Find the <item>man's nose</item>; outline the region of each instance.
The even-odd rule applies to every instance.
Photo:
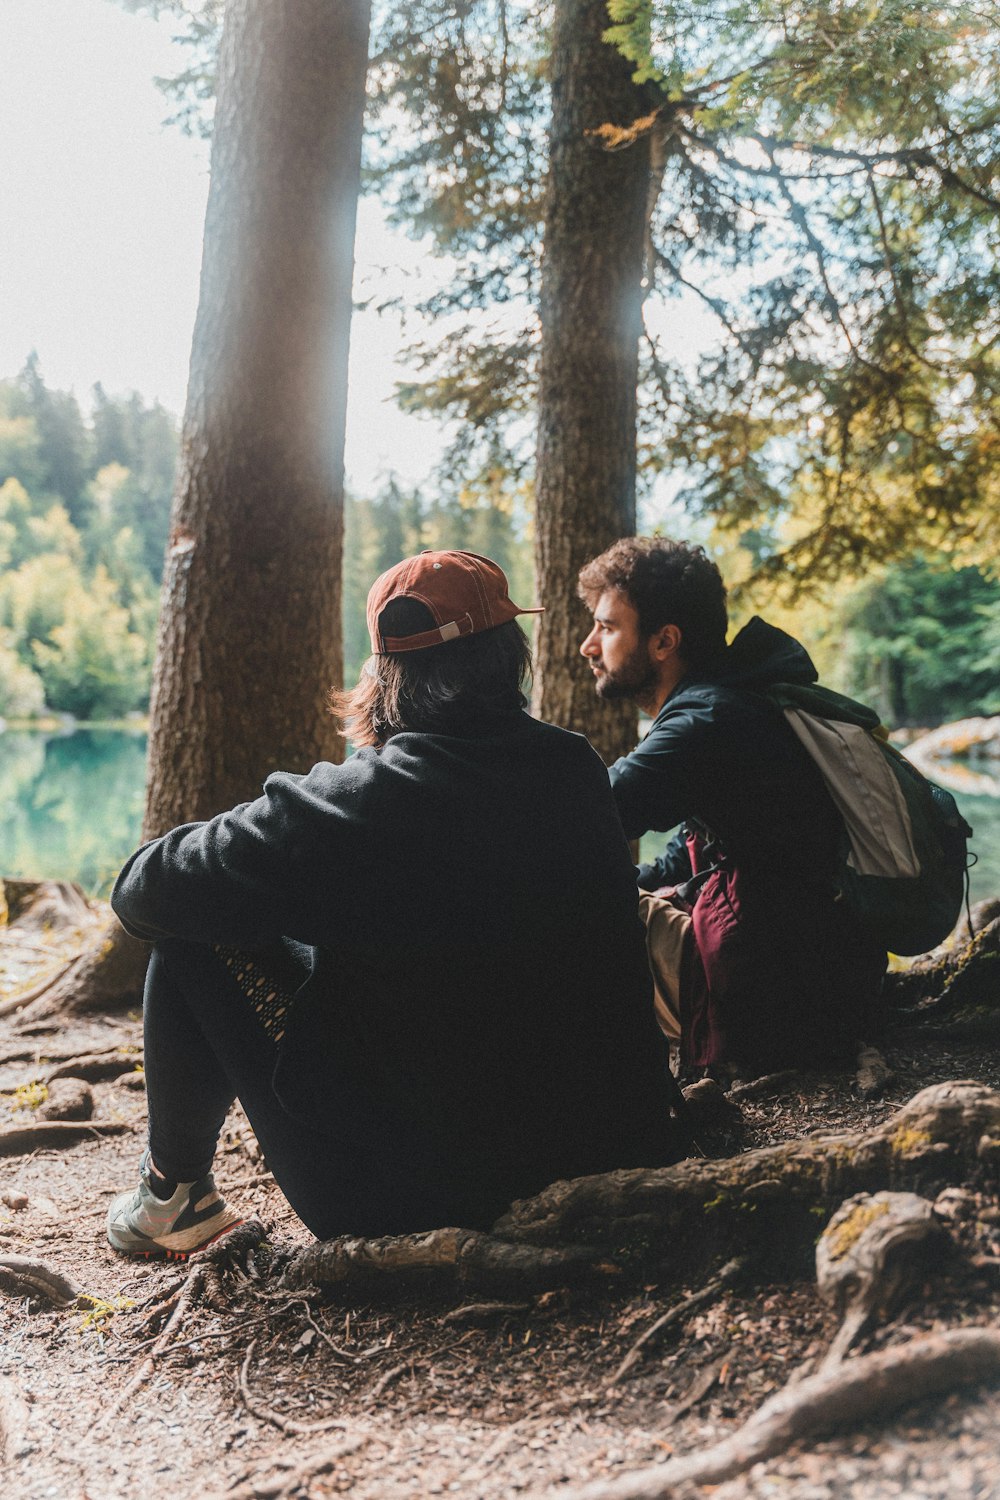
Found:
[[[597,627],[595,625],[584,639],[579,649],[582,655],[589,657],[593,655],[598,648],[597,635]]]

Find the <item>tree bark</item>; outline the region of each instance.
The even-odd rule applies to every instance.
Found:
[[[222,39],[199,305],[194,333],[178,482],[167,554],[152,704],[145,836],[153,837],[183,821],[206,818],[256,794],[270,769],[306,770],[318,759],[339,757],[343,746],[324,701],[341,674],[340,579],[342,540],[343,453],[354,236],[368,42],[369,0],[229,0]]]
[[[635,742],[636,716],[631,704],[600,705],[578,648],[591,623],[576,595],[576,579],[581,566],[619,537],[635,531],[636,397],[647,204],[650,171],[648,135],[624,150],[609,151],[594,132],[606,124],[629,126],[644,111],[645,95],[631,83],[630,66],[600,38],[609,21],[605,0],[556,0],[551,65],[552,115],[540,305],[542,334],[536,479],[536,561],[540,600],[546,607],[538,633],[535,710],[543,717],[586,734],[608,761],[629,749]]]
[[[774,1395],[738,1430],[708,1450],[674,1457],[657,1466],[556,1491],[561,1500],[671,1500],[683,1487],[716,1485],[784,1451],[796,1441],[828,1434],[886,1415],[909,1403],[995,1379],[1000,1369],[1000,1334],[989,1328],[964,1328],[914,1339],[904,1345],[885,1349],[788,1385]]]
[[[676,1281],[737,1255],[749,1275],[801,1274],[814,1264],[816,1235],[829,1215],[850,1195],[900,1188],[933,1196],[944,1187],[965,1182],[974,1173],[993,1174],[1000,1159],[1000,1093],[975,1083],[953,1082],[922,1090],[892,1119],[869,1132],[809,1137],[722,1160],[691,1159],[666,1168],[625,1170],[555,1183],[534,1198],[515,1203],[487,1234],[455,1227],[371,1241],[346,1237],[295,1249],[283,1269],[282,1286],[335,1285],[374,1295],[376,1287],[410,1283],[496,1295],[545,1289],[575,1281],[600,1281],[616,1277],[670,1276]]]
[[[909,1019],[917,1024],[937,1021],[967,1012],[995,1016],[1000,1006],[1000,916],[994,915],[982,925],[974,921],[975,933],[972,938],[952,948],[918,960],[907,969],[886,975],[884,987],[888,1020],[898,1022],[907,1018],[906,1007],[920,1007],[910,1010]],[[990,911],[995,903],[980,903],[976,910]]]
[[[867,1133],[811,1136],[714,1162],[692,1159],[661,1169],[633,1169],[553,1184],[535,1198],[518,1202],[491,1230],[501,1240],[548,1247],[580,1242],[610,1250],[643,1248],[678,1277],[719,1257],[759,1255],[771,1272],[799,1271],[811,1263],[821,1222],[851,1194],[898,1188],[933,1196],[944,1186],[964,1182],[974,1171],[993,1172],[1000,1157],[1000,1094],[978,1083],[952,1082],[925,1088],[891,1119]]]
[[[340,759],[344,743],[326,707],[327,692],[342,674],[341,593],[344,440],[353,256],[371,0],[228,0],[222,41],[199,303],[194,331],[179,473],[167,550],[152,698],[144,838],[152,838],[183,822],[204,819],[256,795],[271,769],[307,770],[319,759]],[[116,925],[35,1000],[28,1015],[133,1005],[140,995],[149,950]]]

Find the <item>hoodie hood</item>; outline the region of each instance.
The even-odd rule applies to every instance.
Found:
[[[760,691],[776,683],[812,684],[818,680],[818,673],[806,649],[788,633],[769,624],[759,617],[753,617],[739,632],[723,653],[703,675],[706,679],[725,686]]]

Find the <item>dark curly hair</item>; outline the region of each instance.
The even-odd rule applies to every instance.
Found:
[[[728,624],[726,589],[718,568],[702,547],[659,537],[629,537],[619,540],[579,572],[578,596],[592,608],[607,589],[620,591],[638,612],[640,633],[647,638],[665,624],[675,624],[681,631],[680,653],[688,666],[704,666],[725,647]]]

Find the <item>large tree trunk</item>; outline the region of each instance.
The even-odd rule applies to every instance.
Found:
[[[222,41],[200,298],[194,334],[178,488],[167,555],[153,696],[145,834],[152,837],[183,821],[208,817],[259,792],[262,778],[274,767],[307,770],[317,759],[339,757],[343,746],[324,704],[327,691],[341,674],[340,579],[342,539],[343,455],[353,252],[369,22],[369,0],[229,0]]]
[[[648,135],[624,150],[610,151],[594,132],[606,124],[628,126],[642,113],[645,97],[631,82],[629,65],[600,38],[609,24],[606,0],[557,0],[551,65],[552,117],[541,292],[542,341],[536,482],[536,559],[540,597],[546,608],[539,630],[535,708],[543,717],[585,733],[609,761],[631,747],[635,739],[635,711],[629,704],[600,705],[578,647],[591,624],[575,594],[579,567],[617,538],[635,531],[636,395],[649,167]]]
[[[271,769],[306,770],[319,759],[339,758],[344,746],[324,703],[342,668],[340,593],[343,513],[343,460],[354,239],[371,0],[229,0],[222,39],[199,305],[194,333],[179,475],[167,552],[152,703],[144,836],[151,838],[182,822],[205,818],[256,795]],[[29,1018],[55,1010],[97,1010],[135,1003],[141,991],[148,950],[117,925],[30,1002]]]

